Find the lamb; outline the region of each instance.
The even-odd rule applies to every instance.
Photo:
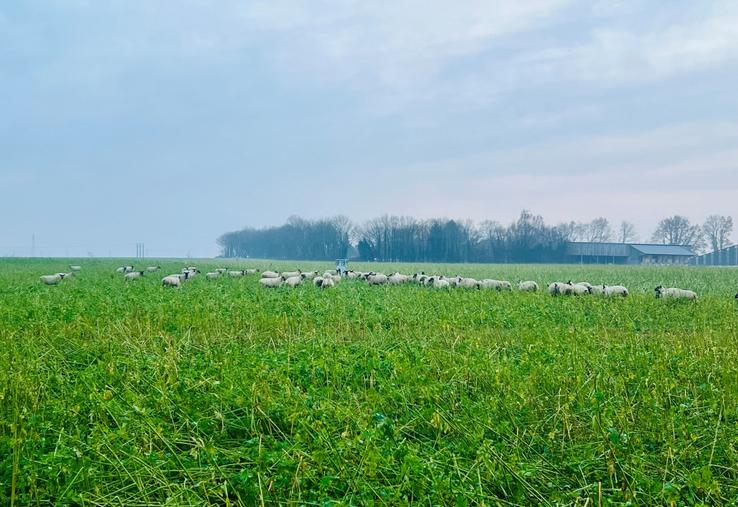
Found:
[[[524,292],[536,292],[540,289],[539,288],[538,284],[534,281],[520,281],[518,285],[518,290]]]
[[[687,290],[676,288],[664,288],[663,286],[659,286],[655,288],[656,298],[675,299],[680,299],[697,300],[697,294],[691,290]]]
[[[270,277],[266,277],[259,280],[260,285],[265,288],[277,288],[281,287],[283,282],[283,278],[281,277],[274,278]]]
[[[376,274],[371,272],[366,278],[367,282],[371,285],[382,285],[387,283],[388,277],[381,273]]]
[[[69,268],[71,272],[77,272],[81,271],[82,267],[78,265],[70,265]]]
[[[228,271],[228,276],[232,278],[239,278],[245,276],[245,272],[242,270],[238,271]]]
[[[264,271],[261,276],[262,279],[269,278],[280,278],[280,274],[274,271]]]
[[[629,293],[627,288],[621,285],[617,285],[615,286],[603,286],[603,293],[605,297],[618,297],[616,296],[624,297],[628,297]]]
[[[207,280],[213,280],[218,278],[221,276],[221,272],[216,271],[214,272],[207,272],[205,276]]]
[[[144,271],[134,271],[132,272],[126,273],[123,278],[127,281],[131,281],[136,280],[144,276]]]
[[[44,275],[40,277],[40,281],[44,284],[49,285],[58,285],[60,281],[64,278],[63,274],[62,274],[56,273],[58,274],[48,275]]]
[[[147,267],[146,271],[149,272],[155,272],[162,268],[161,267],[157,265],[158,266],[151,266]]]

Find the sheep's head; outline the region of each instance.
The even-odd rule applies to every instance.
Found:
[[[657,299],[658,298],[662,296],[662,294],[663,286],[659,285],[654,289],[656,294]]]

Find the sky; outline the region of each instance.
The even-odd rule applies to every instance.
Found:
[[[34,236],[36,256],[134,256],[136,242],[143,242],[151,256],[214,256],[219,234],[247,226],[281,225],[291,214],[312,218],[344,214],[359,222],[384,214],[513,221],[525,207],[552,223],[605,216],[615,224],[631,220],[645,241],[661,218],[680,213],[699,223],[709,214],[738,215],[738,1],[564,0],[263,0],[3,0],[0,13],[0,256],[29,256]]]

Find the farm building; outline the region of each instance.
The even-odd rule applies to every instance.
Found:
[[[681,245],[609,243],[586,242],[568,242],[566,249],[566,262],[586,264],[628,264],[632,265],[641,264],[687,264],[695,255],[690,247]]]
[[[700,266],[738,266],[738,245],[734,245],[724,249],[697,256],[690,260],[690,264]]]

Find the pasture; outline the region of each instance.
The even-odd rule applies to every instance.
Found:
[[[201,275],[178,289],[160,287],[161,276],[195,264],[204,272],[218,267],[330,269],[331,263],[250,261],[145,261],[163,266],[161,271],[127,284],[113,269],[125,261],[104,260],[0,259],[0,504],[5,505],[440,505],[738,505],[738,302],[738,269],[536,265],[351,265],[357,269],[429,273],[537,281],[543,289],[549,282],[571,279],[628,286],[629,298],[552,297],[545,293],[439,290],[413,285],[372,287],[361,281],[345,281],[324,292],[311,285],[271,290],[258,287],[258,276],[208,281]],[[660,284],[691,289],[700,294],[697,302],[656,300],[652,290]],[[84,266],[79,275],[56,286],[40,285],[38,276],[65,270],[69,262]]]

